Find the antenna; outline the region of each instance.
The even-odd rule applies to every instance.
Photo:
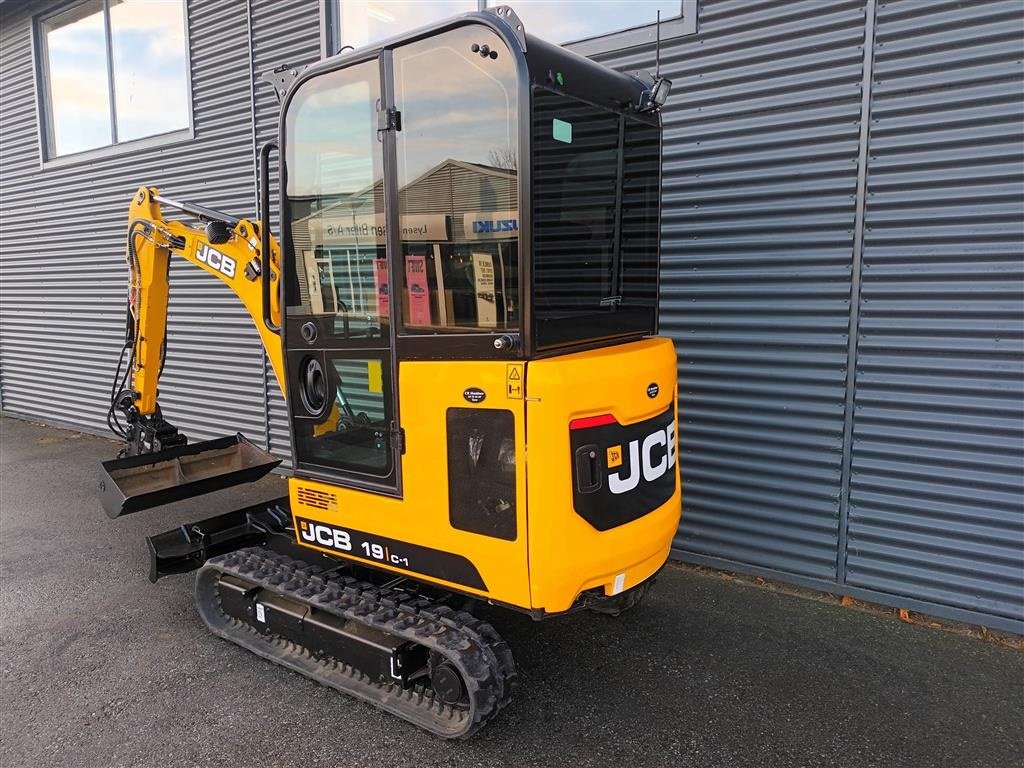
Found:
[[[638,109],[642,112],[660,109],[666,103],[671,87],[671,81],[660,76],[660,27],[661,15],[659,10],[656,17],[656,46],[655,50],[656,68],[653,81],[642,97]],[[650,73],[645,73],[645,78],[650,78]]]
[[[657,79],[660,75],[660,8],[656,14],[656,67],[655,78]]]

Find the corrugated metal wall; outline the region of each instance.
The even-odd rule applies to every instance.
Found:
[[[319,60],[321,35],[318,0],[290,0],[283,2],[261,0],[253,4],[252,26],[253,36],[253,69],[257,76],[285,64],[299,68]],[[291,467],[291,443],[286,404],[268,360],[264,355],[262,378],[266,396],[265,405],[268,428],[267,447],[275,456],[283,459],[283,468]],[[280,110],[274,90],[265,84],[257,83],[255,90],[256,136],[257,146],[277,139]],[[271,224],[273,233],[280,233],[279,202],[277,192],[279,185],[278,169],[281,157],[276,153],[271,156]]]
[[[662,326],[679,346],[684,517],[674,552],[681,558],[1017,631],[1024,632],[1024,364],[1024,264],[1021,52],[1024,6],[1019,2],[706,0],[699,5],[699,34],[663,44],[662,70],[675,84],[665,119]],[[276,134],[278,107],[269,87],[253,83],[252,75],[282,63],[301,65],[320,55],[319,2],[253,0],[249,16],[228,0],[193,0],[189,3],[196,140],[62,168],[39,168],[28,15],[7,13],[0,36],[0,175],[0,387],[6,412],[101,431],[109,378],[122,330],[124,212],[135,184],[161,184],[170,193],[247,215],[255,209],[254,148]],[[198,437],[240,428],[283,456],[290,450],[285,409],[248,319],[224,288],[183,266],[175,270],[170,361],[163,389],[168,413]],[[654,69],[654,51],[649,47],[597,57],[621,69]]]
[[[835,578],[842,446],[865,19],[864,2],[756,3],[734,0],[701,6],[698,35],[662,49],[662,71],[674,84],[664,122],[662,253],[662,332],[675,337],[680,358],[680,451],[685,511],[676,546],[689,554],[830,580]],[[610,62],[625,69],[653,68],[653,54],[647,50]]]
[[[253,2],[253,39],[250,35],[246,4],[227,0],[191,0],[188,13],[195,139],[187,142],[119,154],[58,167],[41,167],[34,88],[30,13],[40,10],[35,3],[5,14],[0,35],[0,66],[4,79],[0,94],[0,173],[4,189],[0,201],[0,376],[5,412],[103,433],[110,383],[123,335],[126,274],[123,258],[128,203],[138,184],[156,185],[172,197],[198,202],[242,216],[255,213],[252,59],[250,38],[269,69],[277,54],[314,60],[319,57],[319,3],[315,0]],[[172,264],[167,365],[161,381],[161,403],[168,418],[193,438],[202,439],[237,430],[259,441],[267,440],[263,350],[248,315],[226,287],[180,260]],[[276,124],[278,108],[269,86],[263,86],[255,105],[259,124]]]
[[[1024,137],[1023,4],[1016,0],[988,3],[925,3],[903,1],[879,3],[875,41],[863,262],[860,298],[846,583],[1017,620],[1024,619],[1024,458],[1024,224]]]
[[[248,37],[245,26],[232,23],[239,4],[226,0],[188,5],[195,141],[96,159],[56,168],[40,168],[37,117],[32,77],[31,26],[27,17],[4,19],[0,69],[4,70],[2,144],[0,148],[4,193],[0,199],[2,268],[0,320],[0,383],[7,412],[104,432],[110,383],[123,337],[126,272],[123,253],[128,203],[138,184],[157,185],[172,196],[239,213],[253,211],[252,184],[238,184],[251,166]],[[163,408],[171,420],[194,437],[211,437],[223,423],[259,438],[264,432],[258,371],[260,347],[249,317],[224,286],[184,263],[172,267],[172,310],[169,317],[168,360],[161,387]]]
[[[776,578],[1020,632],[1024,630],[1024,412],[1022,161],[1021,53],[1024,5],[1019,2],[768,2],[710,0],[700,3],[698,35],[663,46],[662,70],[675,84],[665,117],[662,330],[676,339],[680,357],[680,435],[685,510],[675,552],[682,559]],[[619,69],[654,69],[651,48],[598,57]]]

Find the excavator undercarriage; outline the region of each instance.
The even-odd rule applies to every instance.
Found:
[[[510,650],[490,624],[452,606],[455,597],[432,597],[418,592],[399,577],[381,585],[355,578],[346,566],[331,568],[305,562],[259,547],[249,547],[210,559],[197,573],[196,596],[199,613],[212,632],[274,662],[398,716],[444,738],[464,738],[471,735],[508,702],[516,683],[516,671]]]

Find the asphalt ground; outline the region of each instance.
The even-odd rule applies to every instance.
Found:
[[[0,764],[4,768],[135,766],[329,766],[336,768],[543,766],[701,766],[939,766],[1009,768],[1024,765],[1024,653],[979,640],[680,568],[666,568],[650,597],[635,613],[617,619],[583,614],[537,623],[517,614],[489,609],[486,616],[509,642],[518,661],[522,683],[512,704],[470,742],[445,742],[209,635],[192,608],[192,575],[170,576],[151,586],[143,537],[195,519],[281,494],[281,478],[110,521],[96,501],[97,464],[117,451],[112,442],[6,418],[0,424]]]

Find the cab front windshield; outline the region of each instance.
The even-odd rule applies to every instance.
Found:
[[[395,133],[399,259],[392,261],[400,274],[389,274],[382,143],[378,129],[378,112],[382,107],[379,63],[373,61],[322,74],[302,85],[291,102],[286,120],[286,203],[291,249],[286,296],[287,316],[311,318],[322,334],[358,344],[388,337],[388,323],[401,316],[399,333],[409,335],[499,332],[519,326],[518,82],[514,58],[499,37],[487,27],[467,25],[396,48],[393,53],[395,107],[401,115],[401,130]],[[481,45],[493,54],[480,56]]]

